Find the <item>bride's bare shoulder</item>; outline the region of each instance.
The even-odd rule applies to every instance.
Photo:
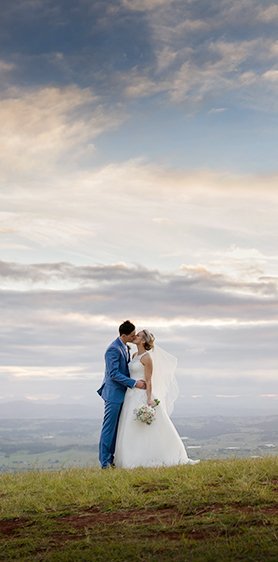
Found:
[[[142,356],[141,361],[145,366],[147,365],[151,365],[152,363],[152,359],[149,353],[148,352],[146,353]]]

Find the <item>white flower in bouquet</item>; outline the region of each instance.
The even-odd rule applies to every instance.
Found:
[[[145,404],[143,404],[134,409],[135,419],[136,420],[143,422],[141,423],[145,423],[150,426],[152,422],[155,421],[156,408]],[[160,400],[156,399],[154,400],[158,407],[159,401]]]

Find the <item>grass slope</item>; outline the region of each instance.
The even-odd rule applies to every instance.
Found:
[[[193,466],[181,466],[161,469],[107,470],[76,468],[64,471],[33,471],[0,475],[0,561],[50,561],[137,562],[141,561],[164,562],[199,562],[278,561],[278,458],[266,458],[262,459],[235,459],[227,461],[212,461]]]

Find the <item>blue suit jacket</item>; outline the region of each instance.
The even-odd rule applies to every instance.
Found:
[[[101,388],[96,392],[106,401],[117,403],[123,403],[127,387],[133,388],[136,382],[136,380],[130,378],[128,366],[127,354],[124,346],[119,337],[107,348],[105,355],[105,376]]]

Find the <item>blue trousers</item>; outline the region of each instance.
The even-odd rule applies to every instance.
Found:
[[[120,413],[122,407],[122,403],[116,403],[105,401],[104,417],[103,422],[99,445],[99,460],[102,467],[105,467],[109,465],[113,462],[115,449],[117,432]]]

